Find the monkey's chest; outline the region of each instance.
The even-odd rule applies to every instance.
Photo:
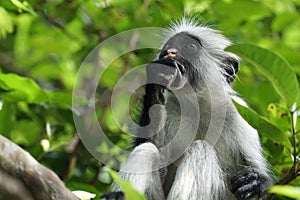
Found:
[[[214,148],[221,168],[224,174],[228,175],[232,174],[238,170],[237,168],[242,165],[240,153],[238,150],[236,142],[233,135],[230,130],[226,129],[225,122],[224,122],[222,127],[215,128],[216,126],[220,126],[218,122],[216,123],[210,121],[211,115],[204,112],[198,122],[193,121],[195,120],[184,116],[174,110],[169,111],[169,113],[167,109],[167,114],[168,114],[165,126],[165,146],[167,145],[170,151],[170,155],[174,157],[177,156],[177,161],[175,161],[175,166],[179,159],[180,160],[184,153],[195,140],[204,140],[211,144]]]

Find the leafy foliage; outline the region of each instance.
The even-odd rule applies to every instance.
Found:
[[[111,170],[109,170],[110,175],[111,175],[117,184],[121,187],[122,191],[124,191],[125,195],[125,198],[128,199],[142,200],[146,200],[146,197],[135,190],[134,189],[130,182],[126,181],[128,182],[123,181],[118,177],[117,173]]]
[[[42,163],[57,173],[71,190],[81,190],[100,195],[108,191],[112,180],[104,165],[91,156],[76,136],[76,130],[72,115],[81,112],[72,108],[72,92],[78,69],[89,52],[102,41],[122,31],[140,27],[166,27],[171,19],[177,19],[185,14],[200,18],[208,25],[212,25],[220,30],[236,44],[226,49],[241,56],[242,60],[239,73],[233,87],[247,102],[251,109],[236,105],[238,109],[251,125],[257,129],[261,136],[265,153],[272,167],[276,181],[285,180],[290,186],[270,190],[277,194],[276,199],[287,199],[279,195],[297,199],[300,182],[299,178],[288,179],[287,175],[292,171],[295,175],[299,174],[299,154],[300,126],[297,122],[299,113],[299,85],[300,61],[299,57],[300,45],[300,19],[299,14],[300,0],[215,0],[157,1],[73,0],[67,1],[57,0],[53,1],[31,0],[5,0],[0,3],[0,133],[23,147]],[[104,78],[100,80],[95,98],[96,118],[109,139],[118,147],[129,148],[129,139],[117,125],[110,107],[110,96],[117,80],[129,69],[148,62],[155,56],[156,50],[142,49],[123,55],[110,65]],[[115,154],[122,158],[117,149],[113,149],[105,159],[109,160]],[[100,144],[96,151],[108,152],[107,146]],[[87,104],[88,100],[78,99],[77,103]],[[99,94],[107,94],[107,98],[98,98]],[[111,172],[112,177],[118,182],[118,177]],[[135,195],[129,189],[127,195]],[[131,187],[124,183],[120,182],[125,187]],[[105,56],[111,56],[108,51]]]
[[[287,136],[282,133],[279,128],[278,128],[266,119],[260,116],[254,111],[249,108],[243,106],[236,103],[235,104],[235,105],[239,112],[247,121],[251,126],[260,131],[260,133],[269,139],[273,140],[275,142],[280,143],[290,148],[291,148],[291,145],[289,141]]]
[[[274,186],[270,188],[270,192],[277,194],[278,194],[289,197],[290,198],[299,200],[300,198],[300,192],[299,187],[287,186],[287,185],[285,186]]]
[[[261,72],[271,83],[281,97],[285,100],[290,108],[297,100],[299,95],[299,90],[296,75],[290,65],[282,58],[277,54],[271,51],[252,45],[241,44],[233,45],[226,49],[238,54],[240,56],[245,60],[256,67],[257,71]]]

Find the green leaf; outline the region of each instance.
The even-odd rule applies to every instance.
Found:
[[[26,1],[20,2],[22,1],[16,0],[10,0],[18,9],[23,10],[33,15],[37,15],[36,14],[33,9],[31,5]]]
[[[50,103],[54,104],[53,103],[64,106],[63,105],[67,106],[72,105],[72,95],[68,93],[60,92],[55,92],[57,91],[51,92],[47,91],[47,94],[49,98],[49,103]]]
[[[0,20],[1,18],[0,23],[0,39],[4,39],[8,33],[12,33],[13,31],[13,23],[11,18],[7,11],[2,7],[0,7]]]
[[[215,18],[216,17],[220,20],[220,24],[223,28],[222,27],[223,30],[228,29],[235,27],[241,27],[241,23],[245,23],[245,21],[255,21],[263,18],[272,14],[268,8],[264,6],[258,1],[233,1],[229,2],[221,1],[212,1],[214,2],[209,9],[213,14]]]
[[[291,146],[287,136],[284,135],[279,128],[278,128],[263,117],[259,115],[254,111],[251,109],[247,107],[245,107],[233,101],[234,104],[238,111],[245,120],[261,134],[274,141],[285,146],[290,148]]]
[[[24,120],[19,120],[14,126],[12,131],[11,132],[11,136],[10,136],[12,140],[13,141],[18,144],[25,145],[32,145],[38,141],[40,130],[41,130],[38,123],[36,121]]]
[[[0,112],[0,134],[4,135],[8,137],[10,132],[13,128],[16,122],[17,109],[15,105],[8,103],[4,101],[0,100],[0,104],[2,104]]]
[[[276,53],[271,51],[254,45],[246,44],[236,44],[226,48],[226,50],[234,53],[240,56],[246,61],[251,64],[269,80],[272,84],[275,89],[278,93],[286,102],[289,108],[297,101],[299,94],[299,90],[297,78],[295,73],[292,68],[286,60]]]
[[[120,187],[125,194],[126,199],[143,200],[147,200],[146,197],[134,189],[133,187],[129,181],[125,181],[121,180],[121,179],[116,172],[110,169],[107,169],[109,174],[111,175],[114,180]]]
[[[38,104],[43,103],[55,104],[63,108],[71,109],[72,101],[72,94],[70,93],[55,91],[50,91],[44,90],[33,80],[29,78],[22,77],[15,74],[4,74],[0,73],[0,89],[4,90],[0,92],[0,96],[4,99],[9,101],[14,102],[24,101],[28,103],[34,103]],[[76,104],[85,104],[89,102],[83,98],[73,97],[73,102]]]
[[[31,51],[30,46],[28,43],[30,34],[29,34],[31,26],[31,24],[34,18],[32,15],[26,13],[26,14],[19,15],[19,16],[15,18],[16,31],[14,45],[14,55],[17,63],[18,62],[28,58],[28,53],[29,52]]]
[[[29,103],[36,103],[47,102],[48,100],[47,94],[31,79],[19,76],[15,74],[0,74],[0,88],[6,91],[5,93],[0,93],[1,97],[7,100],[12,101],[25,101]]]
[[[237,20],[241,21],[244,19],[249,19],[255,20],[263,18],[264,16],[268,16],[271,14],[269,10],[258,2],[252,1],[238,1],[227,3],[223,1],[216,1],[212,6],[212,8],[217,16],[221,18],[222,17],[227,17],[231,20],[225,20],[223,21],[228,21],[229,23],[235,20]]]
[[[275,185],[273,186],[267,190],[271,193],[272,193],[285,196],[291,198],[299,200],[300,198],[300,187],[296,187],[287,185]]]

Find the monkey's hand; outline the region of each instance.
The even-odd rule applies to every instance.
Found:
[[[157,84],[171,90],[177,90],[183,87],[187,80],[185,76],[185,74],[186,70],[184,66],[177,61],[173,59],[169,58],[166,58],[158,60],[152,62],[147,65],[147,74],[148,82]]]
[[[112,192],[105,194],[100,197],[100,200],[123,200],[125,199],[124,194],[123,192],[119,191],[117,192]]]
[[[263,192],[267,185],[267,179],[262,177],[255,171],[251,168],[247,168],[247,169],[241,171],[231,178],[231,192],[235,195],[238,200],[248,200],[258,195]]]

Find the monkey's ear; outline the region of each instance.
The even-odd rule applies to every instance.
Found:
[[[233,84],[232,83],[234,80],[236,76],[237,71],[238,73],[239,64],[239,60],[237,58],[231,57],[227,57],[223,60],[222,64],[222,68],[223,68],[225,72],[224,76],[225,74],[226,79],[229,84]]]

